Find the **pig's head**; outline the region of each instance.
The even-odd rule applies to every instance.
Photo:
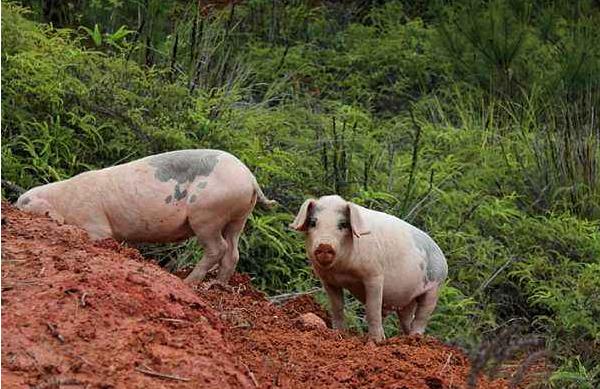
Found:
[[[362,216],[360,207],[353,203],[347,201],[336,195],[331,196],[325,196],[318,199],[309,199],[304,202],[290,228],[306,233],[306,248],[308,257],[319,266],[325,268],[331,267],[336,261],[348,257],[352,250],[354,240],[361,236],[369,233]]]

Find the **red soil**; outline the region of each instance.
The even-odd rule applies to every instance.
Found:
[[[398,337],[377,346],[355,335],[298,325],[297,317],[311,311],[328,322],[328,316],[313,299],[306,296],[279,307],[268,302],[264,295],[253,288],[247,276],[237,274],[231,281],[230,290],[220,287],[191,289],[178,278],[142,258],[136,250],[124,247],[112,240],[91,243],[83,231],[75,227],[57,224],[46,218],[26,214],[2,203],[2,384],[6,387],[68,388],[242,387],[281,388],[334,387],[444,388],[464,388],[470,369],[468,358],[460,351],[429,337]],[[504,379],[490,380],[481,376],[478,388],[506,388],[509,384]]]

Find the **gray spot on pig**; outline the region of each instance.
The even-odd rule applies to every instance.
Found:
[[[21,201],[21,205],[24,206],[28,204],[29,202],[30,204],[31,199],[28,197],[24,197]]]
[[[416,228],[411,228],[411,233],[417,248],[422,251],[425,255],[426,279],[429,281],[440,281],[446,278],[447,274],[447,267],[444,255],[438,245],[424,232]]]
[[[174,197],[176,201],[178,201],[186,197],[187,195],[187,189],[184,189],[182,192],[178,183],[177,185],[176,183],[175,188]]]
[[[197,199],[198,198],[197,193],[203,189],[207,186],[207,182],[205,181],[201,181],[196,185],[197,190],[196,194],[192,194],[192,195],[190,198],[190,203],[194,203]]]
[[[170,180],[175,180],[178,184],[182,184],[193,181],[199,176],[208,176],[212,173],[217,163],[220,152],[211,150],[180,150],[161,154],[150,157],[148,162],[151,166],[156,167],[155,178],[162,182],[166,182]]]
[[[165,198],[165,203],[167,204],[171,203],[172,199],[172,195],[170,195]]]
[[[425,270],[425,262],[423,262],[425,261],[421,262],[420,261],[419,266],[422,271]]]

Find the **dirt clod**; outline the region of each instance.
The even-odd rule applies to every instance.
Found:
[[[320,317],[313,313],[309,312],[300,316],[296,319],[296,323],[299,328],[308,330],[313,329],[323,329],[327,328],[326,324]]]

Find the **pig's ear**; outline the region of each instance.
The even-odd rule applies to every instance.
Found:
[[[293,222],[288,226],[297,231],[307,231],[308,219],[316,203],[316,199],[308,199],[301,205],[300,209]]]
[[[360,236],[370,234],[370,231],[367,226],[364,220],[360,207],[354,203],[348,202],[348,206],[349,218],[352,232],[355,237],[360,238]]]

